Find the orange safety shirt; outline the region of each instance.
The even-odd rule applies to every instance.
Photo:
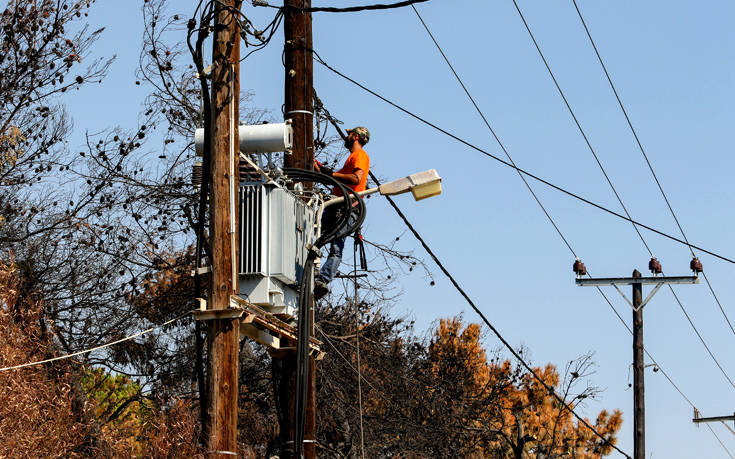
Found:
[[[353,174],[358,170],[362,170],[363,174],[359,184],[355,185],[349,184],[344,184],[357,192],[365,191],[369,172],[369,168],[370,160],[368,155],[362,148],[350,154],[342,168],[335,172],[343,174]],[[337,188],[335,188],[332,193],[337,196],[342,196],[341,191]]]

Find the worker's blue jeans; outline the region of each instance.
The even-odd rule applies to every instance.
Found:
[[[319,273],[318,280],[328,285],[334,278],[338,271],[339,266],[342,260],[343,251],[346,240],[346,235],[331,242],[328,258],[324,261]]]
[[[317,280],[329,285],[336,275],[343,256],[343,251],[348,234],[342,232],[336,239],[331,242],[328,256],[322,265]],[[336,218],[333,212],[325,213],[322,222],[322,228],[328,228],[333,224]],[[351,226],[355,222],[357,217],[353,211],[350,215],[347,227]]]

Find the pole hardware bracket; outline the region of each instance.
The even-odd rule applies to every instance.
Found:
[[[237,319],[243,316],[244,312],[243,308],[236,303],[233,303],[232,298],[229,307],[224,309],[208,309],[206,300],[202,298],[197,298],[200,308],[192,311],[192,314],[196,320],[203,321],[223,319]]]
[[[226,319],[238,319],[242,317],[244,313],[243,309],[227,308],[225,309],[220,309],[216,310],[212,309],[204,310],[196,310],[192,311],[192,315],[193,314],[196,320],[203,321]]]
[[[191,276],[194,277],[194,276],[207,274],[212,272],[212,270],[211,266],[202,266],[191,271]]]

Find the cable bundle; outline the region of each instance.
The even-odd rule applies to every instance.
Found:
[[[304,271],[299,289],[298,322],[297,358],[294,433],[295,457],[301,457],[303,446],[306,415],[306,404],[308,385],[309,361],[309,343],[311,336],[311,326],[309,312],[312,306],[312,287],[314,272],[314,263],[319,254],[321,248],[344,234],[350,234],[357,230],[365,219],[366,211],[365,205],[361,197],[355,191],[341,183],[332,177],[318,172],[295,168],[284,168],[283,172],[290,179],[294,181],[313,182],[335,187],[340,190],[345,198],[340,205],[342,212],[338,216],[335,227],[320,235],[310,249],[304,267]],[[350,224],[350,213],[354,212],[358,215],[354,223]],[[353,199],[357,205],[352,204]]]

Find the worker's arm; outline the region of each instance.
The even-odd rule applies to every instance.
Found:
[[[327,168],[320,163],[314,159],[314,166],[315,170],[319,172],[326,173],[336,179],[343,183],[351,185],[358,185],[361,181],[365,172],[361,169],[355,169],[353,173],[347,174],[337,172],[333,172],[331,168]]]

